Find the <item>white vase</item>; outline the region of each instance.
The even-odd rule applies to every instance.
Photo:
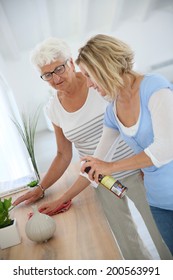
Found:
[[[25,231],[28,238],[33,241],[37,242],[41,242],[49,240],[53,235],[56,229],[56,224],[53,218],[45,214],[40,213],[37,208],[37,206],[32,206],[34,212],[32,217],[28,220],[25,227]]]
[[[17,245],[17,244],[21,243],[21,238],[18,230],[17,223],[16,219],[14,219],[14,221],[12,225],[2,228],[0,228],[0,248],[3,249],[13,246]]]

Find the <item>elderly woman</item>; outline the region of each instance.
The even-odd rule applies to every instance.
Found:
[[[125,159],[117,160],[110,162],[106,162],[90,156],[83,157],[83,160],[87,161],[83,166],[81,171],[90,166],[89,178],[93,178],[93,173],[96,182],[98,182],[98,175],[131,170],[137,168],[141,168],[143,172],[147,198],[153,216],[163,238],[173,255],[173,182],[172,178],[173,164],[173,115],[172,111],[173,103],[173,85],[160,75],[156,74],[141,75],[133,70],[133,60],[134,56],[130,47],[123,42],[110,36],[102,35],[97,35],[89,40],[84,47],[80,49],[77,63],[87,79],[88,86],[97,89],[101,96],[108,96],[112,101],[107,107],[104,119],[104,124],[107,128],[106,138],[112,137],[113,131],[115,139],[120,134],[123,139],[133,150],[136,154]]]
[[[78,150],[80,158],[86,155],[93,155],[102,134],[104,112],[108,103],[93,89],[88,89],[86,79],[80,72],[76,72],[69,47],[64,41],[54,38],[50,38],[37,46],[32,54],[32,62],[39,70],[42,80],[54,88],[57,92],[47,105],[47,113],[53,124],[57,145],[57,153],[49,169],[44,177],[40,182],[37,188],[18,198],[14,203],[16,205],[22,202],[29,203],[34,202],[41,197],[48,188],[62,176],[70,163],[72,158],[72,142]],[[128,206],[127,198],[119,199],[103,188],[98,187],[97,192],[100,199],[105,210],[106,216],[117,241],[123,256],[126,259],[151,259],[152,257],[142,241],[134,223]],[[139,170],[135,170],[119,172],[113,176],[116,178],[121,179],[122,183],[129,187],[128,194],[136,200],[136,206],[140,208],[145,221],[155,243],[161,258],[169,258],[169,254],[160,237],[149,211],[145,197],[143,183]],[[44,203],[40,206],[39,210],[44,213],[51,215],[55,214],[61,205],[65,203],[69,206],[69,201],[90,184],[89,180],[80,175],[77,181],[60,197],[49,203]],[[108,160],[118,160],[134,154],[127,144],[120,138],[117,142],[107,139],[104,144],[104,148],[96,150],[97,156],[103,159],[109,150]]]

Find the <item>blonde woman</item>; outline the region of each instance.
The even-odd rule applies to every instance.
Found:
[[[173,115],[172,111],[173,103],[173,85],[162,76],[154,74],[142,75],[133,70],[134,54],[130,47],[122,41],[110,36],[104,35],[97,35],[92,38],[79,50],[79,54],[76,61],[87,80],[88,87],[97,89],[101,96],[106,96],[113,101],[108,106],[105,113],[103,135],[99,143],[103,143],[108,139],[112,138],[112,142],[119,134],[130,147],[131,147],[135,154],[125,159],[117,160],[112,162],[104,161],[94,157],[88,156],[82,158],[85,162],[80,171],[84,172],[85,167],[91,166],[89,174],[90,179],[94,178],[97,183],[99,174],[110,174],[114,172],[121,172],[140,168],[143,172],[147,199],[149,205],[153,216],[161,235],[173,255],[173,182],[172,178],[173,162]],[[147,219],[140,210],[141,204],[136,201],[139,210],[145,221]],[[155,236],[151,234],[154,242],[155,242]],[[136,184],[136,192],[138,187]],[[135,191],[133,194],[135,199]]]

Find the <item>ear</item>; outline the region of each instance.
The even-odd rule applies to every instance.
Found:
[[[69,67],[73,69],[74,73],[75,71],[75,66],[72,58],[71,57],[68,61],[68,63],[67,63]]]

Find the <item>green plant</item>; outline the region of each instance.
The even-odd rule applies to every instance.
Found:
[[[3,228],[8,226],[12,224],[13,224],[13,220],[10,218],[10,214],[9,212],[15,207],[12,207],[12,198],[10,197],[9,199],[5,199],[2,201],[0,197],[0,228]]]
[[[33,181],[28,184],[28,186],[33,187],[37,184],[40,178],[40,176],[36,161],[35,154],[34,144],[35,142],[35,137],[36,129],[40,113],[40,107],[41,109],[40,105],[38,108],[32,116],[32,118],[29,114],[29,116],[24,113],[22,113],[21,118],[22,122],[20,125],[20,123],[16,118],[12,120],[15,125],[16,126],[21,137],[26,147],[31,159],[35,172],[37,179],[36,181]]]

